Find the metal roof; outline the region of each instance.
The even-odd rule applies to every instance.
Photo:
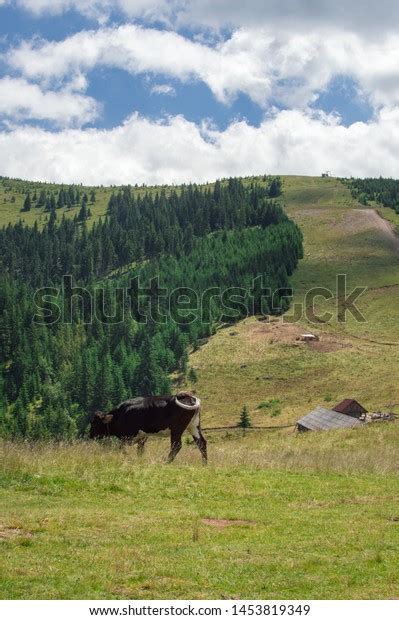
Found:
[[[297,423],[310,430],[330,430],[340,428],[351,428],[362,424],[362,422],[357,419],[341,413],[319,406],[311,412],[300,419]]]
[[[345,413],[347,409],[355,405],[361,409],[363,413],[367,413],[367,410],[355,400],[353,399],[344,399],[344,400],[337,404],[333,409],[338,412],[343,413]]]

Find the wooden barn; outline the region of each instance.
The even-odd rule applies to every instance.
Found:
[[[312,411],[298,420],[296,427],[299,432],[330,430],[342,428],[353,428],[353,427],[362,425],[365,423],[355,416],[354,416],[339,412],[334,409],[329,409],[319,406]]]
[[[334,411],[353,417],[359,418],[367,413],[367,410],[354,399],[345,399],[342,401],[333,408]]]

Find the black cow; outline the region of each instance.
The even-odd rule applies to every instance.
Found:
[[[92,420],[89,434],[90,438],[100,438],[110,436],[114,436],[127,441],[138,444],[139,455],[143,453],[147,435],[169,430],[171,438],[171,447],[167,462],[172,462],[182,447],[181,437],[185,429],[189,431],[201,453],[203,462],[207,463],[207,443],[201,432],[200,423],[200,399],[188,392],[181,392],[173,396],[158,396],[140,397],[124,401],[107,414],[99,411],[96,412]]]

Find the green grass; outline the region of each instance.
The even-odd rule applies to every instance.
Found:
[[[378,424],[357,430],[295,435],[290,428],[284,430],[208,432],[210,465],[203,469],[197,449],[185,444],[174,466],[162,465],[169,448],[165,440],[151,440],[147,455],[139,462],[134,449],[125,454],[114,446],[88,444],[58,445],[0,444],[2,468],[0,508],[1,585],[3,598],[284,598],[397,598],[399,594],[399,501],[399,422]],[[312,286],[334,287],[337,273],[347,273],[349,286],[366,283],[368,290],[358,303],[368,322],[309,324],[305,318],[295,324],[275,319],[269,324],[250,317],[230,329],[222,329],[189,358],[199,379],[195,386],[203,403],[203,426],[235,425],[243,405],[247,403],[252,423],[261,426],[293,424],[303,414],[318,404],[329,406],[345,397],[355,397],[371,411],[399,401],[399,253],[338,180],[306,177],[284,177],[284,199],[288,213],[303,227],[306,254],[293,278],[296,302],[303,302],[305,292]],[[0,184],[0,223],[19,220],[18,205],[2,204]],[[309,345],[295,340],[305,330],[318,333],[321,342]],[[107,189],[94,210],[93,220],[105,211]],[[380,211],[396,227],[399,217],[392,211]],[[331,310],[335,301],[316,304],[317,311]],[[226,528],[205,519],[233,520]],[[32,209],[29,224],[37,216]]]
[[[355,437],[354,431],[323,435],[323,450],[316,435],[294,437],[249,433],[243,438],[210,438],[211,466],[202,468],[195,447],[185,445],[177,463],[168,467],[161,464],[167,450],[166,440],[154,440],[142,464],[133,450],[125,454],[115,447],[78,444],[67,446],[35,446],[3,444],[0,543],[2,555],[1,580],[3,598],[204,598],[392,598],[398,596],[398,562],[399,526],[398,521],[399,479],[392,472],[393,442],[386,436],[386,426],[362,431]],[[373,433],[379,446],[380,474],[376,474],[365,455],[377,456],[377,449],[370,440]],[[231,521],[223,528],[216,520],[208,524],[206,519]],[[234,519],[248,522],[235,524]]]

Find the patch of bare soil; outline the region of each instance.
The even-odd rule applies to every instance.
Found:
[[[353,345],[348,342],[343,341],[339,341],[338,339],[331,336],[325,336],[320,340],[315,342],[305,343],[304,344],[313,350],[317,352],[326,353],[338,351],[344,349],[352,348]]]
[[[247,520],[233,519],[219,519],[205,518],[201,520],[203,524],[208,525],[213,527],[222,528],[231,526],[250,525],[255,525],[255,522]]]
[[[395,234],[394,230],[390,222],[384,219],[376,210],[368,208],[363,208],[350,211],[344,221],[343,226],[346,232],[355,233],[371,229],[378,230],[393,247],[395,251],[399,251],[399,236]]]
[[[302,328],[295,324],[287,323],[283,323],[279,320],[278,322],[261,322],[251,325],[247,335],[252,342],[256,342],[260,340],[264,340],[270,344],[277,343],[294,343],[299,336],[303,333],[303,328]]]
[[[351,344],[334,335],[324,334],[319,334],[319,341],[303,342],[300,337],[307,331],[304,327],[296,324],[288,323],[283,323],[280,321],[271,323],[259,322],[252,325],[247,334],[248,339],[252,342],[265,342],[269,344],[286,344],[298,347],[307,347],[314,351],[325,353],[332,352],[347,348],[352,348]],[[312,330],[311,333],[317,333]]]
[[[0,525],[0,540],[9,540],[15,538],[19,536],[29,537],[29,538],[33,535],[29,532],[24,531],[19,528],[5,527],[7,526]]]

